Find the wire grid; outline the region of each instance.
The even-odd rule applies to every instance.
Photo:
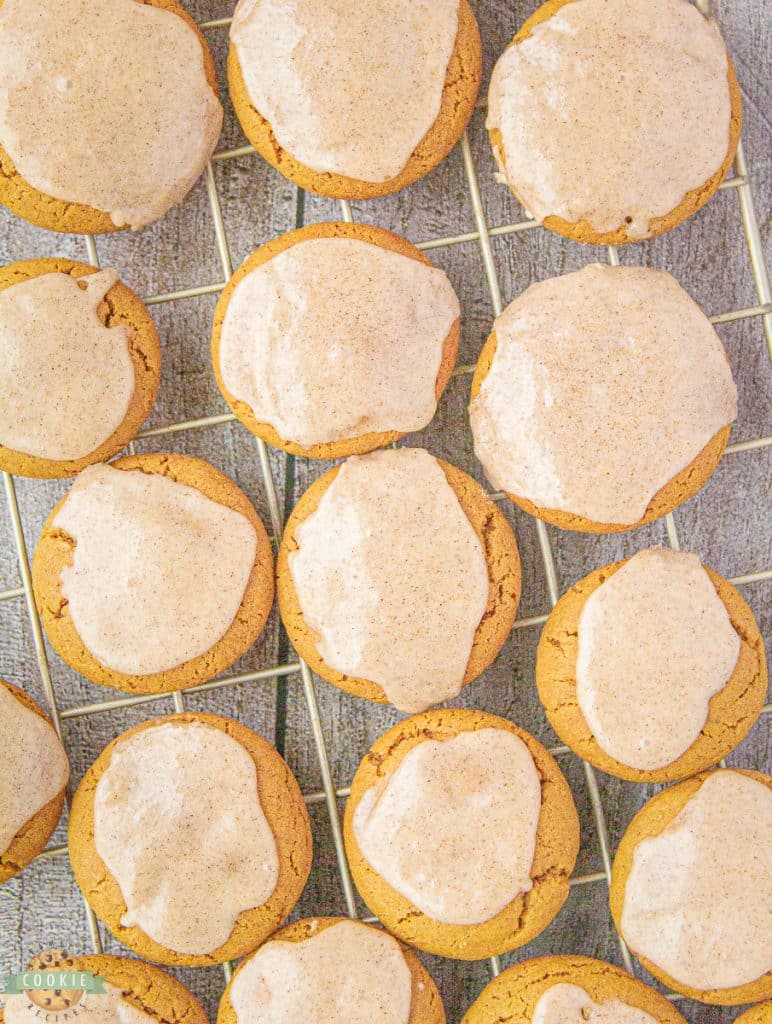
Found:
[[[301,659],[271,668],[222,677],[184,691],[191,694],[258,681],[300,675],[314,740],[323,789],[303,795],[307,805],[326,803],[346,911],[351,918],[358,918],[354,887],[344,848],[337,799],[349,796],[349,788],[335,788],[312,673]],[[42,631],[33,596],[28,549],[26,545],[13,476],[3,472],[3,484],[12,527],[22,585],[0,592],[0,601],[24,598],[31,626],[37,664],[54,727],[61,738],[61,721],[169,698],[169,694],[130,696],[95,702],[59,710]],[[760,317],[763,324],[769,353],[772,359],[772,294],[741,141],[733,164],[733,176],[722,183],[720,190],[732,190],[737,195],[758,304],[709,317],[713,325]],[[487,223],[469,138],[465,132],[460,145],[476,230],[415,243],[425,251],[476,241],[479,247],[494,315],[502,313],[503,305],[491,239],[541,228],[533,219],[496,226]],[[215,153],[204,173],[222,281],[146,297],[147,306],[221,292],[233,271],[213,164],[256,153],[251,144]],[[582,761],[603,870],[570,878],[571,887],[611,881],[611,860],[607,823],[594,767]],[[269,509],[274,545],[279,543],[284,525],[265,442],[256,438],[260,467]],[[551,608],[561,596],[554,555],[545,522],[534,519]],[[236,418],[230,413],[192,419],[142,431],[139,438],[157,437],[230,423]],[[102,941],[97,918],[84,898],[89,935],[94,952],[102,953]],[[772,435],[726,446],[726,455],[764,448],[772,443]],[[772,569],[758,569],[730,579],[734,585],[749,584],[772,578]],[[673,513],[663,517],[670,546],[681,549]],[[630,974],[635,974],[632,957],[621,935],[615,930],[623,963]],[[517,619],[514,630],[543,625],[547,614]],[[231,17],[199,22],[201,30],[227,29],[231,24]],[[93,235],[83,237],[89,263],[100,265]],[[48,858],[67,853],[66,844],[48,847],[39,857]],[[176,713],[186,710],[183,691],[171,694]],[[342,220],[353,222],[351,205],[345,200],[339,202]],[[499,956],[489,958],[489,973],[495,978],[502,970]],[[713,17],[708,0],[694,0],[705,17]],[[620,265],[616,247],[608,246],[607,258],[610,265]],[[471,375],[475,365],[458,365],[453,375]],[[552,755],[572,754],[568,747],[561,745],[550,748]],[[232,964],[222,964],[226,983],[231,979]],[[489,494],[498,503],[507,500],[503,492]],[[666,994],[673,1002],[684,998],[672,992]],[[772,703],[763,708],[762,715],[772,712]]]

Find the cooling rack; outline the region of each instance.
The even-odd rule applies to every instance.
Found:
[[[326,805],[343,902],[350,917],[358,917],[357,900],[344,850],[338,801],[348,796],[349,788],[336,786],[313,676],[301,660],[290,660],[272,667],[229,675],[172,695],[174,710],[184,712],[189,695],[288,676],[300,681],[309,719],[322,787],[304,795],[307,805]],[[3,473],[3,484],[18,563],[20,585],[0,592],[0,602],[19,601],[26,606],[40,679],[54,725],[61,736],[64,721],[168,699],[168,694],[119,697],[59,708],[43,634],[32,594],[29,554],[13,476]],[[488,223],[469,137],[465,135],[459,145],[475,229],[451,236],[428,238],[416,243],[419,249],[427,251],[467,244],[477,244],[494,315],[504,308],[492,241],[499,237],[544,230],[533,219],[495,225]],[[733,194],[739,206],[749,263],[758,300],[756,305],[728,310],[710,318],[715,325],[755,318],[761,322],[772,359],[772,297],[742,143],[737,152],[732,174],[720,188]],[[251,146],[245,145],[216,152],[205,172],[205,182],[220,273],[220,280],[144,297],[148,307],[221,292],[233,269],[214,165],[252,155],[259,160]],[[582,761],[602,870],[573,876],[571,888],[609,885],[611,856],[608,824],[595,769]],[[283,518],[278,486],[264,442],[255,438],[256,448],[274,544],[282,536]],[[541,559],[549,606],[554,606],[561,593],[550,534],[543,521],[532,519]],[[221,426],[235,419],[227,412],[176,422],[143,431],[138,438],[157,438]],[[768,435],[728,445],[725,458],[730,459],[740,452],[761,451],[772,442]],[[752,584],[772,578],[772,568],[748,566],[745,573],[730,580],[736,585]],[[102,939],[96,917],[86,903],[85,910],[90,942],[94,952],[102,951]],[[664,518],[668,543],[679,550],[680,540],[673,513]],[[517,619],[514,630],[537,628],[546,621],[546,613]],[[205,33],[227,32],[230,17],[199,22]],[[93,236],[80,236],[89,264],[100,265]],[[634,963],[621,937],[615,932],[623,965],[635,974]],[[67,856],[67,845],[52,845],[39,856],[43,859]],[[338,203],[340,219],[353,221],[352,209],[348,201]],[[503,967],[500,957],[489,960],[489,974],[495,977]],[[615,247],[608,247],[605,257],[612,266],[620,263]],[[454,376],[471,376],[474,365],[459,365]],[[563,745],[551,747],[553,755],[576,757]],[[711,13],[705,0],[698,0],[697,5],[707,16]],[[231,964],[222,966],[226,982],[231,976]],[[498,502],[506,502],[504,494],[493,492],[491,497]],[[766,717],[772,710],[772,704],[762,710]],[[455,1007],[458,1018],[465,1007]],[[317,912],[324,915],[325,907],[316,907]]]

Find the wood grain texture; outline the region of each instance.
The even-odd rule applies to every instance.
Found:
[[[772,566],[764,495],[772,479],[769,450],[727,455],[704,490],[674,515],[680,542],[726,577]],[[656,240],[623,248],[621,262],[667,268],[711,314],[757,304],[735,191],[723,190],[687,224]],[[142,297],[224,280],[203,180],[180,206],[142,232],[99,237],[96,248],[102,265],[115,267]],[[66,946],[74,953],[90,951],[85,911],[65,856],[40,860],[0,889],[0,971],[15,969],[41,946]],[[233,266],[272,236],[312,221],[341,218],[339,203],[300,193],[255,155],[215,163],[215,174]],[[163,385],[149,427],[227,412],[212,375],[208,346],[215,294],[151,306],[163,346]],[[770,23],[758,0],[720,0],[715,8],[742,87],[745,111],[743,136],[763,238],[769,238],[772,135],[764,110],[769,108]],[[186,698],[186,708],[236,716],[279,747],[307,793],[319,790],[321,782],[309,716],[298,674],[277,681],[251,682]],[[438,169],[403,193],[352,205],[354,217],[389,229],[417,242],[476,230],[459,147]],[[458,703],[510,718],[549,746],[556,743],[534,691],[534,661],[539,625],[514,630],[494,665],[465,690]],[[503,962],[537,955],[579,953],[622,963],[603,883],[574,887],[557,920],[535,941]],[[320,680],[315,686],[335,784],[347,787],[365,750],[401,716],[396,712],[346,695]],[[493,252],[505,303],[537,280],[607,258],[605,250],[579,246],[541,229],[493,238]],[[206,458],[242,486],[267,524],[271,522],[254,439],[238,422],[139,441],[137,451],[171,450]],[[740,413],[730,441],[745,441],[770,433],[770,372],[759,318],[720,326],[740,391]],[[460,297],[463,315],[459,363],[474,363],[491,326],[493,313],[478,243],[473,240],[428,253],[448,274]],[[629,534],[598,537],[549,529],[561,591],[593,569],[668,539],[661,521]],[[484,482],[473,454],[466,410],[470,377],[453,378],[430,427],[404,442],[421,445]],[[73,767],[73,785],[108,742],[131,725],[174,709],[170,696],[158,702],[64,721],[63,733]],[[34,641],[23,599],[0,602],[0,673],[45,704],[34,654]],[[315,844],[314,868],[295,917],[346,913],[325,804],[310,805]],[[4,262],[52,254],[87,260],[84,238],[48,234],[0,211],[0,257]],[[484,97],[492,64],[536,5],[535,0],[477,0],[475,7],[484,44]],[[547,614],[550,603],[533,519],[508,504],[502,507],[515,528],[523,564],[522,618]],[[456,1024],[490,977],[486,963],[459,963],[421,955],[440,988],[450,1024]],[[524,219],[507,188],[495,184],[483,110],[476,111],[469,132],[488,222],[499,226]],[[577,874],[600,871],[601,861],[583,768],[573,754],[557,755],[573,791],[583,829]],[[597,775],[613,851],[631,817],[655,789]],[[47,514],[66,489],[66,481],[16,481],[27,544],[33,548]],[[269,457],[284,517],[312,481],[329,467],[272,452]],[[245,673],[294,659],[274,612],[259,642],[232,670]],[[49,649],[54,684],[62,709],[116,696],[72,673]],[[764,717],[728,762],[736,766],[770,769],[769,716]],[[200,997],[213,1020],[224,982],[221,969],[201,968],[174,972]],[[0,591],[20,585],[9,515],[0,499]],[[768,635],[772,584],[765,581],[740,588]],[[683,1001],[678,1007],[691,1024],[728,1024],[736,1013]],[[186,6],[199,21],[230,16],[234,0],[191,0]],[[245,144],[224,89],[225,120],[221,150]],[[206,31],[225,86],[226,28]],[[124,951],[108,936],[106,952]],[[61,825],[53,841],[65,841]]]

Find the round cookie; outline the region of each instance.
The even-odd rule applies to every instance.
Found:
[[[222,378],[219,355],[222,329],[229,303],[238,284],[255,269],[296,244],[315,238],[345,238],[363,241],[414,259],[427,266],[433,266],[431,260],[404,238],[382,228],[358,223],[334,222],[323,222],[302,227],[275,238],[263,245],[250,256],[233,275],[221,294],[215,310],[211,345],[213,365],[218,387],[234,414],[252,433],[272,446],[303,457],[323,459],[338,459],[367,452],[393,444],[405,435],[396,431],[385,433],[371,433],[352,438],[304,447],[296,442],[284,440],[272,425],[258,421],[248,404],[233,397],[226,388]],[[436,399],[439,400],[451,377],[456,361],[460,331],[460,323],[457,319],[444,341],[442,358],[436,381]]]
[[[439,464],[483,547],[489,574],[489,595],[487,608],[476,632],[463,683],[467,684],[478,677],[496,658],[512,628],[521,592],[520,558],[514,535],[505,517],[474,479],[450,464],[438,459]],[[289,554],[298,548],[294,533],[299,525],[316,511],[323,496],[339,472],[339,467],[334,467],[313,483],[300,499],[287,521],[277,557],[277,592],[281,617],[290,640],[300,656],[315,673],[345,692],[379,703],[389,703],[381,686],[369,680],[350,677],[331,668],[319,654],[313,633],[305,622],[289,566]]]
[[[97,234],[127,229],[115,224],[109,213],[81,204],[58,199],[43,193],[28,183],[18,172],[9,154],[0,144],[0,203],[8,208],[11,212],[44,229],[65,233]],[[182,19],[196,34],[201,46],[206,81],[215,95],[219,97],[219,91],[215,63],[205,37],[192,17],[181,3],[176,0],[137,0],[171,12]]]
[[[686,1024],[685,1019],[666,997],[617,966],[589,957],[576,955],[554,955],[525,960],[508,968],[490,982],[466,1012],[461,1024],[495,1024],[505,1018],[509,1024],[531,1024],[535,1007],[546,991],[556,984],[567,984],[579,986],[598,1004],[612,999],[621,1001],[652,1016],[660,1024]]]
[[[60,819],[66,794],[66,785],[59,793],[26,822],[13,838],[7,850],[0,853],[0,883],[7,881],[26,867],[44,850]],[[0,678],[0,685],[8,691],[25,707],[53,726],[48,716],[24,690]]]
[[[398,175],[384,182],[367,182],[337,174],[316,171],[302,164],[280,146],[270,125],[251,104],[235,47],[231,44],[228,55],[227,68],[230,93],[238,119],[247,138],[261,156],[288,179],[305,190],[336,199],[369,199],[389,194],[405,188],[423,177],[442,162],[462,136],[475,106],[482,74],[482,56],[480,35],[475,17],[468,0],[459,0],[457,40],[447,70],[439,114],[433,125],[413,152],[404,168]]]
[[[431,976],[413,951],[400,942],[400,947],[412,977],[412,994],[410,1015],[407,1024],[445,1024],[446,1017],[438,990]],[[334,925],[350,919],[341,917],[318,917],[305,919],[291,923],[270,937],[270,941],[299,942],[307,939]],[[216,1024],[238,1024],[237,1016],[229,998],[233,980],[249,961],[245,960],[239,965],[227,986],[220,1001]],[[357,921],[358,926],[366,929],[374,926]]]
[[[268,938],[290,913],[299,898],[309,874],[312,860],[312,836],[305,802],[293,774],[276,750],[258,734],[235,720],[205,713],[188,712],[152,719],[128,730],[109,744],[86,772],[73,798],[68,833],[70,859],[77,882],[94,912],[120,942],[144,958],[173,966],[208,966],[246,955]],[[122,740],[155,726],[174,722],[203,724],[221,730],[245,748],[257,767],[257,788],[261,806],[275,839],[279,858],[279,877],[274,892],[263,905],[241,913],[227,942],[207,954],[187,954],[170,950],[153,940],[138,927],[123,927],[120,922],[126,908],[120,887],[97,852],[95,844],[94,804],[97,785],[110,764],[114,748]]]
[[[110,464],[114,469],[161,475],[195,488],[207,497],[244,515],[256,530],[257,548],[254,564],[237,614],[221,639],[207,651],[170,670],[143,675],[129,675],[106,667],[88,650],[76,631],[61,589],[61,570],[72,563],[72,541],[52,523],[67,496],[56,505],[45,524],[34,554],[32,574],[36,605],[48,638],[65,662],[92,682],[130,693],[163,693],[191,687],[213,678],[231,665],[253,645],[263,630],[272,606],[274,590],[272,550],[264,526],[247,496],[230,479],[203,460],[178,454],[153,453],[126,457]]]
[[[630,822],[619,844],[613,861],[609,895],[611,913],[617,929],[621,935],[621,923],[626,883],[631,870],[636,847],[644,839],[659,835],[697,792],[712,772],[704,772],[659,792],[640,809]],[[675,980],[648,958],[635,954],[645,969],[666,986],[690,999],[714,1005],[731,1006],[766,999],[772,995],[772,974],[767,974],[750,983],[726,989],[697,990]],[[738,769],[732,771],[752,778],[772,789],[772,778],[759,771]]]
[[[579,822],[570,789],[553,757],[533,736],[506,720],[484,712],[457,708],[429,710],[401,721],[377,740],[360,764],[355,775],[345,813],[344,840],[352,875],[364,902],[394,935],[418,949],[455,959],[472,960],[503,954],[531,942],[554,919],[568,896],[569,880],[579,849]],[[474,925],[446,925],[429,918],[375,872],[360,850],[353,828],[354,813],[365,792],[396,768],[409,751],[426,739],[446,740],[465,732],[493,728],[505,730],[519,737],[528,748],[541,780],[542,802],[536,836],[536,847],[531,872],[533,889],[521,895],[490,920]]]
[[[731,432],[731,424],[719,430],[694,460],[674,477],[652,497],[643,516],[636,523],[624,524],[613,524],[597,522],[577,515],[559,510],[540,508],[526,498],[507,492],[507,497],[529,514],[562,529],[581,532],[598,533],[617,533],[634,529],[654,521],[668,514],[698,493],[712,475],[721,460]],[[470,399],[476,398],[492,365],[497,346],[497,337],[494,331],[488,338],[480,354],[472,380]]]
[[[561,740],[581,758],[603,771],[629,781],[658,783],[676,781],[711,767],[733,750],[748,733],[758,718],[766,698],[767,671],[763,640],[751,610],[738,591],[729,582],[709,568],[705,569],[727,611],[741,642],[738,661],[725,687],[710,700],[708,719],[695,742],[682,755],[664,768],[645,771],[623,764],[602,749],[591,732],[577,701],[576,665],[578,653],[578,627],[580,615],[589,596],[628,562],[624,559],[596,570],[578,582],[560,598],[544,626],[537,650],[536,683],[539,696],[551,725]]]
[[[772,1021],[772,1001],[767,1001],[751,1007],[735,1018],[734,1024],[770,1024]]]
[[[689,218],[708,202],[724,180],[732,164],[740,138],[742,122],[742,97],[731,57],[727,54],[727,79],[730,97],[731,115],[729,130],[729,143],[726,155],[719,169],[700,186],[688,192],[674,209],[665,215],[651,220],[646,237],[653,237],[671,230]],[[626,224],[612,231],[601,232],[594,230],[586,220],[571,222],[557,215],[546,216],[543,222],[545,227],[574,241],[597,245],[615,246],[638,240],[629,237]],[[546,0],[526,21],[508,46],[515,46],[530,36],[536,27],[552,18],[561,8],[576,0]],[[489,132],[492,146],[505,157],[501,131],[492,128]]]
[[[90,464],[107,460],[127,445],[137,434],[153,407],[160,383],[161,357],[159,340],[153,319],[144,304],[134,291],[119,281],[108,292],[98,311],[102,324],[123,325],[132,330],[129,348],[135,379],[135,386],[130,405],[123,421],[113,435],[88,456],[73,460],[51,460],[16,451],[0,444],[0,469],[16,475],[42,478],[65,477],[74,475]],[[42,275],[58,272],[77,278],[97,273],[99,268],[65,258],[39,258],[8,264],[0,269],[0,291]]]
[[[102,954],[71,956],[64,951],[48,951],[34,958],[30,963],[30,969],[56,969],[89,973],[120,989],[124,1000],[137,1009],[157,1019],[160,1024],[177,1024],[183,1020],[188,1024],[208,1024],[206,1013],[197,999],[181,982],[157,966],[132,958]],[[43,1006],[43,1010],[66,1011],[71,1007],[76,1008],[82,992],[77,990],[58,997],[51,993],[52,998],[60,1001],[65,1005]],[[63,998],[68,996],[75,998],[75,1003]],[[0,1007],[0,1024],[4,1018]]]

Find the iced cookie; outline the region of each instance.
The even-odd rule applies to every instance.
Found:
[[[78,883],[95,913],[119,940],[142,957],[172,965],[204,966],[240,957],[256,948],[285,920],[299,898],[310,871],[312,848],[310,825],[303,797],[289,768],[272,746],[251,730],[236,721],[204,713],[185,713],[153,719],[125,732],[108,745],[84,777],[73,799],[69,830],[70,859]]]
[[[273,558],[267,534],[249,499],[234,483],[205,461],[173,453],[131,456],[110,464],[86,468],[50,515],[34,553],[33,582],[37,607],[50,641],[63,660],[93,682],[134,693],[168,692],[202,683],[221,673],[254,644],[267,620],[273,600]]]
[[[239,966],[221,999],[217,1024],[373,1024],[445,1024],[445,1015],[437,988],[416,955],[384,931],[361,922],[335,917],[300,920],[282,929]]]
[[[495,66],[490,85],[487,125],[502,178],[529,213],[551,230],[584,243],[614,245],[650,237],[678,226],[709,200],[724,179],[734,157],[740,134],[743,104],[734,69],[718,30],[694,5],[683,0],[548,0],[528,19]]]
[[[464,1016],[462,1024],[497,1024],[504,1019],[510,1024],[686,1024],[685,1019],[664,996],[618,967],[602,961],[582,956],[565,955],[561,956],[545,956],[523,961],[508,968],[488,984]]]
[[[135,436],[152,408],[158,390],[160,373],[160,346],[153,320],[138,295],[119,281],[116,270],[102,270],[60,257],[16,262],[0,268],[0,390],[4,396],[0,416],[0,469],[19,475],[39,477],[61,477],[73,475],[92,463],[104,461],[118,452]]]
[[[215,312],[211,351],[218,385],[230,407],[248,429],[272,445],[301,456],[335,459],[390,445],[408,432],[420,430],[430,422],[455,365],[459,336],[460,304],[446,275],[409,242],[388,231],[366,225],[331,222],[305,226],[266,243],[244,262],[223,291]]]
[[[481,79],[481,41],[469,0],[380,0],[366,4],[329,0],[320,5],[312,0],[240,0],[234,14],[228,63],[228,77],[235,110],[247,138],[268,162],[300,187],[332,198],[363,199],[393,193],[420,179],[444,159],[462,135],[473,110]]]
[[[354,457],[323,475],[302,497],[287,522],[277,561],[279,608],[291,642],[315,672],[339,688],[370,700],[390,703],[404,711],[418,711],[457,695],[463,686],[482,673],[498,654],[511,628],[520,594],[520,563],[514,535],[502,513],[473,479],[422,449],[400,448]]]
[[[345,845],[354,880],[367,906],[397,938],[426,951],[467,961],[508,952],[532,940],[551,922],[568,896],[569,878],[579,849],[579,824],[570,789],[553,758],[536,739],[506,720],[478,711],[453,708],[426,712],[401,721],[376,742],[361,763],[353,781],[345,816]]]
[[[690,998],[719,1005],[738,1005],[772,996],[772,934],[769,929],[772,905],[772,779],[759,772],[722,769],[686,780],[657,794],[636,814],[622,838],[614,860],[610,893],[611,911],[618,930],[645,968],[663,983]]]
[[[34,701],[21,689],[7,682],[0,680],[0,824],[0,882],[4,882],[20,871],[42,852],[58,823],[62,811],[69,774],[69,767],[65,751],[49,719]]]
[[[176,0],[14,0],[4,0],[0,8],[0,201],[16,214],[47,230],[94,234],[126,227],[139,228],[157,219],[184,198],[204,170],[219,137],[222,120],[214,63],[205,39],[181,3]]]
[[[604,533],[630,529],[663,516],[694,495],[706,483],[722,456],[737,409],[737,392],[722,341],[693,299],[664,271],[638,267],[615,267],[593,264],[577,272],[533,284],[500,315],[478,361],[472,384],[470,414],[475,450],[491,482],[531,514],[564,529]]]
[[[672,782],[709,768],[733,750],[755,724],[766,698],[767,674],[763,640],[751,610],[735,588],[722,577],[701,565],[696,555],[656,547],[592,572],[563,595],[546,622],[537,650],[536,685],[549,720],[559,737],[586,761],[611,774],[638,782]]]

